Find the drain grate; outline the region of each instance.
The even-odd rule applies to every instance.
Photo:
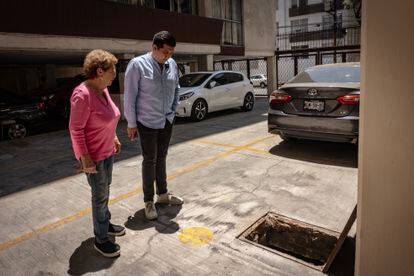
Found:
[[[280,215],[275,213],[269,212],[257,221],[240,235],[239,239],[271,251],[285,257],[301,263],[318,270],[322,270],[335,246],[337,244],[340,233]]]

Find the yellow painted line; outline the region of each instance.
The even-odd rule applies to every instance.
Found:
[[[265,155],[271,155],[273,154],[269,153],[269,151],[259,149],[251,148],[250,147],[245,149],[248,151],[249,151]]]
[[[182,230],[182,231],[179,235],[179,239],[183,244],[194,247],[197,246],[202,246],[208,244],[212,239],[214,235],[213,231],[208,228],[202,227],[194,227],[190,228],[187,228]]]
[[[194,140],[196,141],[191,141],[191,143],[202,144],[218,146],[223,147],[235,148],[239,147],[237,145],[225,144],[212,141],[204,140]]]
[[[192,143],[201,144],[212,145],[222,147],[234,148],[235,149],[240,147],[240,146],[228,144],[225,144],[207,140],[194,140],[196,141],[192,141]],[[264,150],[247,147],[243,146],[243,150],[249,151],[261,154],[269,155],[270,154],[268,151]]]
[[[87,208],[75,214],[57,221],[53,223],[47,225],[39,229],[35,230],[34,231],[21,236],[15,239],[8,241],[4,243],[0,244],[0,251],[2,251],[13,246],[22,242],[30,239],[40,234],[43,234],[68,223],[74,221],[83,217],[91,213],[91,208]]]
[[[91,208],[87,208],[75,214],[59,220],[36,230],[0,244],[0,252],[16,245],[22,242],[30,239],[40,234],[43,234],[64,225],[79,219],[91,213]],[[266,137],[256,140],[244,146],[237,147],[227,152],[221,153],[213,157],[196,163],[169,175],[166,180],[171,180],[185,174],[207,166],[217,160],[228,156],[234,153],[244,149],[248,148],[252,145],[259,143],[268,139],[272,138],[274,136],[266,136]],[[118,196],[110,200],[108,204],[111,205],[123,200],[127,199],[138,194],[142,192],[142,188],[138,188],[126,193]]]

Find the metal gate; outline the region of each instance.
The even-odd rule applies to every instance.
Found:
[[[276,52],[277,79],[278,87],[288,81],[296,75],[309,67],[317,65],[324,64],[347,62],[356,62],[360,60],[360,46],[344,46],[342,47],[335,47],[311,49],[304,49],[281,51]]]
[[[253,89],[256,96],[267,96],[267,62],[265,58],[257,58],[255,59],[229,60],[214,61],[214,70],[232,70],[241,72],[245,74],[247,78],[251,79],[254,85]],[[257,82],[253,80],[260,76],[265,79],[266,85],[261,85],[262,82]]]

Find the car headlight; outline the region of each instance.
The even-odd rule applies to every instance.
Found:
[[[188,99],[195,94],[193,93],[195,92],[190,92],[186,93],[180,96],[179,99],[181,101],[187,100]]]

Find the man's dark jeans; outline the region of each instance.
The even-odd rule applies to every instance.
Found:
[[[154,179],[156,184],[156,192],[158,195],[167,193],[166,158],[171,137],[173,125],[167,120],[163,129],[153,129],[145,126],[138,122],[138,131],[139,133],[143,158],[142,167],[142,175],[144,198],[144,202],[153,201],[154,199]]]

